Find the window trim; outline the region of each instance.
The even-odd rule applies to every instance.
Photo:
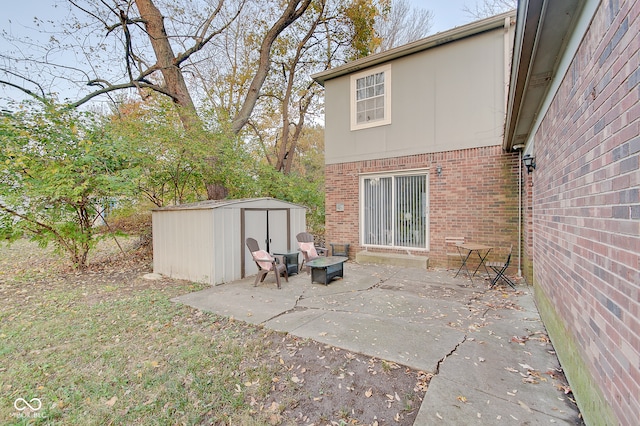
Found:
[[[385,249],[395,249],[430,252],[430,168],[419,168],[421,169],[401,170],[379,172],[363,173],[359,175],[359,240],[362,247],[378,248]],[[364,183],[365,179],[380,178],[392,178],[392,186],[394,193],[394,202],[395,200],[395,178],[402,176],[425,176],[426,182],[426,191],[425,195],[426,199],[425,236],[425,247],[414,247],[390,245],[371,244],[365,243],[364,229],[365,225],[365,220],[364,213],[365,209],[364,202],[365,197],[364,190],[365,192]],[[393,216],[392,221],[395,225],[395,216]],[[395,209],[392,209],[393,214],[395,215]]]
[[[350,128],[352,131],[391,124],[391,64],[387,64],[385,65],[369,69],[351,75],[350,80]],[[371,75],[376,74],[381,72],[384,73],[384,118],[381,120],[372,121],[364,123],[357,123],[356,99],[356,83],[358,79]]]

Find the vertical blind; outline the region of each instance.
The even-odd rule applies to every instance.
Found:
[[[425,173],[421,175],[408,175],[377,177],[368,177],[363,180],[363,244],[418,248],[426,248],[427,216],[427,177]]]

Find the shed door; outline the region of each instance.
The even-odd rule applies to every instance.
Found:
[[[244,209],[244,238],[255,238],[262,250],[266,250],[270,253],[280,253],[288,251],[288,231],[287,210],[256,210]],[[257,268],[253,260],[250,252],[246,249],[246,245],[243,240],[244,258],[244,272],[243,276],[249,276],[257,273]]]

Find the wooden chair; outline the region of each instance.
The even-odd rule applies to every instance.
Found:
[[[277,262],[278,260],[265,251],[260,249],[256,240],[252,238],[247,238],[246,243],[247,247],[251,253],[254,260],[258,268],[258,273],[254,283],[254,287],[258,285],[258,282],[263,282],[267,274],[272,271],[274,272],[278,289],[281,289],[280,275],[284,275],[286,281],[288,282],[288,274],[286,265]]]
[[[496,276],[492,279],[491,284],[492,289],[501,278],[504,281],[508,284],[515,290],[515,284],[504,274],[509,266],[512,255],[513,247],[512,244],[510,250],[505,262],[486,262],[486,265],[496,273]]]
[[[462,237],[445,237],[445,243],[447,251],[446,255],[447,257],[447,269],[451,269],[451,260],[455,260],[460,264],[460,254],[456,247],[457,245],[464,244],[466,238]],[[459,265],[454,268],[455,270]]]
[[[328,256],[328,251],[326,248],[317,246],[315,245],[313,236],[307,232],[302,232],[297,234],[296,238],[298,242],[299,248],[303,255],[303,261],[302,259],[301,270],[305,263],[321,256]],[[310,269],[307,266],[306,270],[308,275],[310,273]]]

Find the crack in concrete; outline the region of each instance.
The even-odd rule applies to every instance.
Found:
[[[347,310],[328,309],[320,308],[299,306],[300,301],[305,300],[305,289],[302,292],[295,300],[292,308],[286,310],[276,315],[261,322],[262,325],[288,314],[298,311],[310,310],[314,310],[332,312],[351,312]],[[359,289],[334,293],[330,296],[336,296],[359,292],[365,292],[380,287],[385,282],[392,278],[392,277],[398,273],[394,273],[393,275],[386,278],[380,278],[378,282],[366,288]],[[298,327],[296,329],[305,324],[304,322]],[[312,319],[307,322],[313,321]]]
[[[442,365],[447,358],[455,353],[462,344],[466,342],[467,338],[467,335],[465,334],[460,342],[447,354],[443,357],[437,362],[436,367],[433,373],[434,377],[439,374],[441,365]]]

